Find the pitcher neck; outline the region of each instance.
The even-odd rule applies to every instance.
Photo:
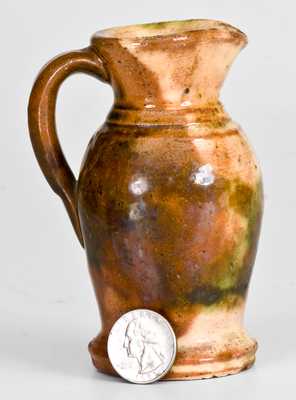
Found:
[[[192,20],[188,21],[169,22],[109,29],[95,34],[92,39],[92,46],[104,62],[114,91],[115,99],[115,105],[109,117],[109,121],[144,121],[148,123],[156,121],[163,123],[174,123],[178,121],[191,123],[214,116],[225,118],[225,114],[219,100],[219,92],[230,66],[238,53],[247,41],[246,36],[236,28],[218,21],[206,20]]]

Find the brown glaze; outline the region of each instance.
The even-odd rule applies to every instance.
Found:
[[[244,305],[256,252],[262,212],[262,188],[260,171],[250,148],[238,125],[232,122],[219,101],[219,91],[231,62],[246,42],[245,34],[230,26],[216,21],[195,20],[119,28],[98,32],[93,38],[90,48],[60,56],[48,64],[39,75],[33,89],[29,106],[29,124],[33,146],[40,165],[51,186],[61,197],[65,204],[81,244],[85,247],[92,279],[102,318],[102,332],[89,344],[94,365],[103,372],[115,373],[108,359],[106,348],[108,334],[115,321],[125,312],[138,308],[147,308],[157,311],[169,320],[177,336],[178,351],[175,363],[165,379],[184,379],[226,375],[249,367],[254,361],[256,342],[248,337],[242,327]],[[79,177],[76,181],[61,151],[55,130],[54,113],[57,91],[62,82],[70,73],[83,71],[111,83],[115,94],[115,102],[104,126],[93,136],[86,152]]]

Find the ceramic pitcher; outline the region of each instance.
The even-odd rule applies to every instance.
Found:
[[[262,213],[262,188],[260,171],[253,153],[239,126],[231,120],[219,100],[219,91],[233,60],[247,42],[246,35],[234,27],[215,20],[188,20],[112,28],[97,32],[92,38],[88,48],[63,54],[49,62],[41,71],[34,85],[29,102],[29,126],[33,147],[41,168],[51,187],[63,200],[80,243],[85,248],[89,269],[100,311],[102,327],[98,336],[90,342],[89,348],[94,365],[102,372],[115,374],[107,355],[106,344],[110,328],[123,313],[138,308],[147,308],[160,313],[171,323],[177,338],[177,354],[175,362],[165,379],[189,379],[219,376],[236,373],[251,366],[255,360],[256,341],[248,336],[243,326],[243,316],[249,283],[256,252]],[[79,176],[76,180],[61,150],[55,127],[55,108],[58,89],[66,77],[77,72],[87,73],[112,86],[114,93],[114,104],[104,124],[92,137],[83,160]]]

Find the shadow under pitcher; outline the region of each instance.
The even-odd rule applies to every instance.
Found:
[[[171,370],[163,379],[199,379],[236,373],[253,365],[257,344],[244,330],[243,317],[247,293],[259,236],[263,204],[261,174],[253,152],[239,126],[228,116],[219,100],[220,87],[235,57],[248,41],[246,35],[231,25],[213,20],[187,20],[128,26],[99,31],[92,37],[90,47],[60,55],[42,69],[33,87],[29,103],[29,126],[33,147],[41,168],[51,187],[63,200],[80,243],[85,248],[89,269],[101,315],[102,327],[100,334],[88,345],[96,369],[109,374],[115,374],[107,355],[107,338],[113,324],[123,313],[140,308],[151,309],[163,315],[173,327],[177,340],[177,356]],[[76,180],[61,150],[55,127],[55,109],[58,90],[65,78],[76,72],[87,73],[112,86],[114,93],[114,104],[104,124],[91,139],[83,160],[79,176]]]

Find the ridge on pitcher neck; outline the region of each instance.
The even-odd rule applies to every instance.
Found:
[[[206,127],[221,127],[231,120],[220,102],[216,102],[202,107],[190,108],[188,107],[172,109],[165,108],[157,109],[154,108],[150,109],[145,108],[141,109],[128,109],[114,106],[111,110],[107,118],[107,123],[118,125],[135,125],[148,126],[157,125],[170,126],[174,125],[180,126],[184,126],[196,124],[205,126]]]
[[[209,20],[186,20],[184,21],[173,21],[113,28],[97,32],[92,39],[92,45],[94,49],[103,60],[108,71],[115,96],[114,107],[109,116],[110,121],[122,122],[126,121],[152,123],[158,122],[177,123],[192,123],[204,118],[210,118],[213,114],[225,119],[225,114],[219,100],[219,92],[231,64],[238,53],[247,43],[246,35],[232,26],[219,21]]]

